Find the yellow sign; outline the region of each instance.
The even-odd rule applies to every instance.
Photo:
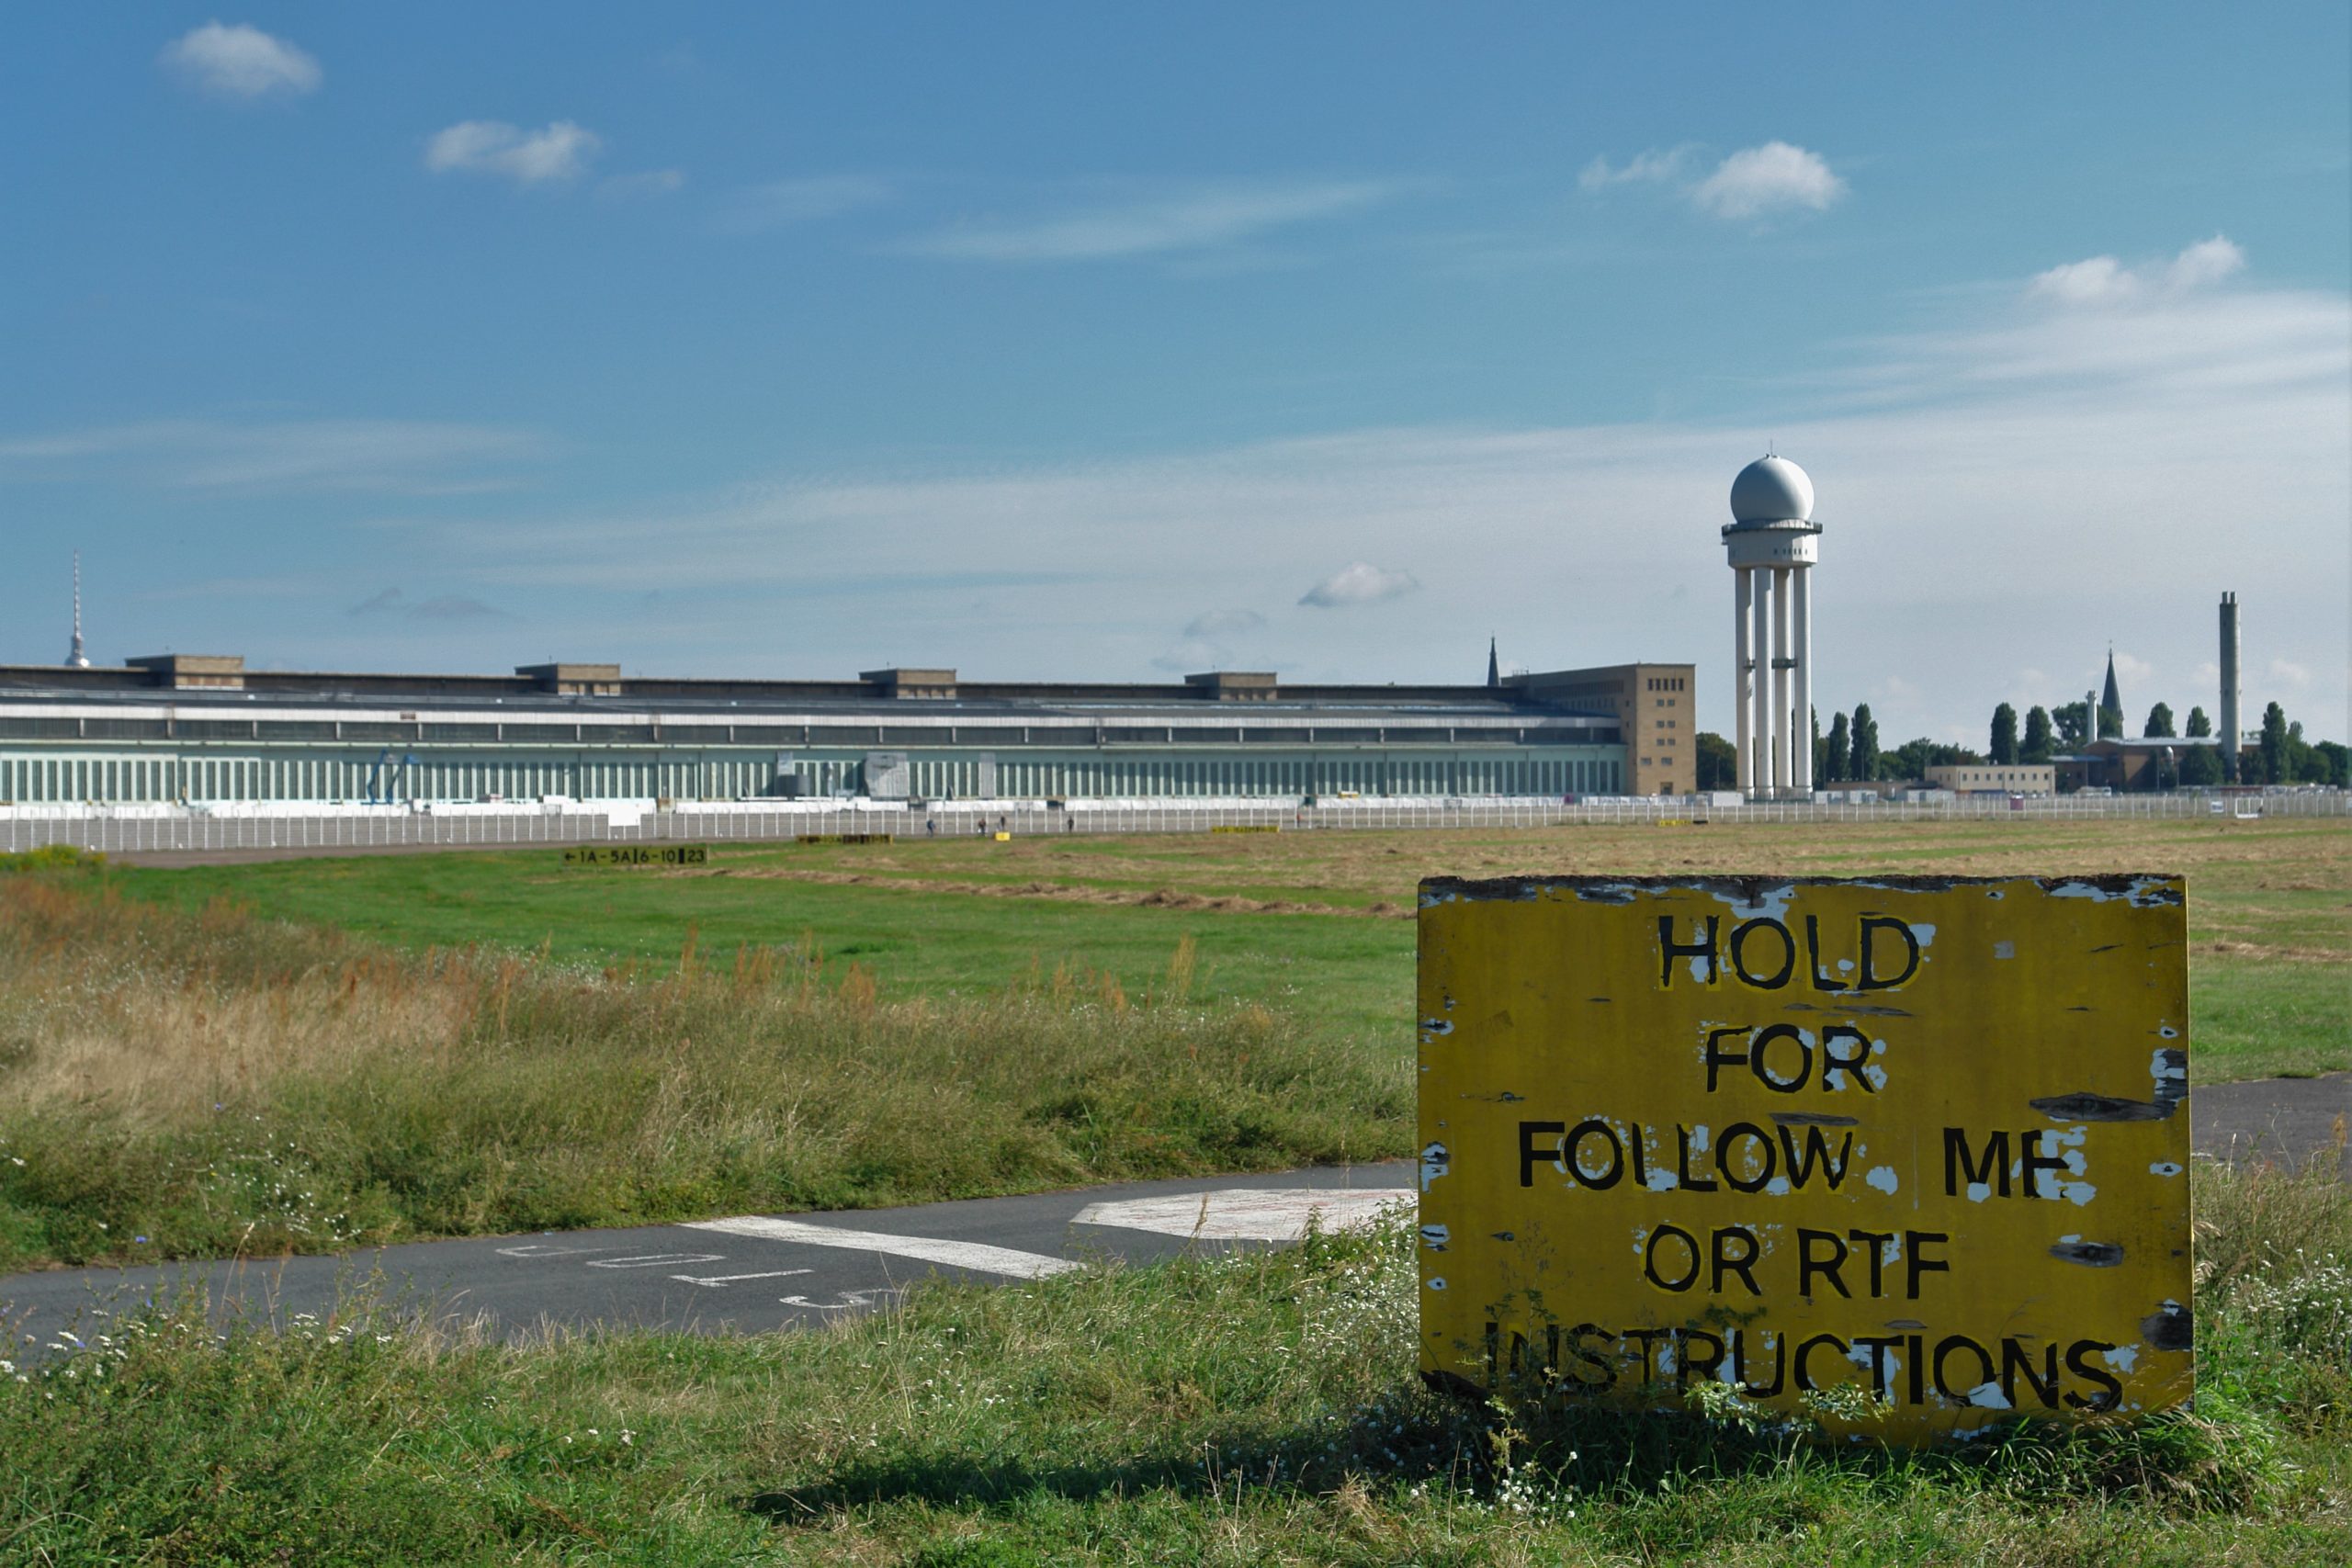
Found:
[[[2170,1407],[2192,1393],[2185,903],[2179,878],[2136,875],[2071,879],[1561,878],[1421,884],[1419,919],[1422,1371],[1435,1382],[1652,1408],[1688,1407],[1702,1380],[1775,1412],[1827,1411],[1829,1427],[1906,1439],[1967,1435],[2018,1415],[2069,1418]]]
[[[633,844],[604,846],[580,846],[564,850],[561,862],[566,865],[600,867],[700,865],[708,863],[707,845]]]

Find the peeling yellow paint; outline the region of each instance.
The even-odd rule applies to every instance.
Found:
[[[1972,1434],[2016,1413],[2066,1418],[2165,1408],[2191,1393],[2185,888],[2175,876],[2030,879],[1566,878],[1424,882],[1419,905],[1423,1370],[1438,1381],[1650,1407],[1683,1407],[1699,1379],[1732,1383],[1753,1404],[1794,1414],[1808,1388],[1856,1387],[1880,1402],[1875,1420],[1837,1426],[1905,1439]]]

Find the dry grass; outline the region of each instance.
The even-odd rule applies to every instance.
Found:
[[[806,946],[747,949],[712,965],[692,948],[654,976],[466,951],[404,954],[216,906],[187,915],[62,879],[0,876],[0,1263],[332,1247],[357,1240],[643,1222],[739,1208],[852,1207],[1138,1177],[1286,1167],[1385,1150],[1406,1137],[1412,1109],[1405,1073],[1299,1031],[1260,1006],[1193,1003],[1193,951],[1180,944],[1166,976],[1133,998],[1115,979],[1069,970],[1035,974],[989,1000],[886,997],[868,970],[831,967]]]

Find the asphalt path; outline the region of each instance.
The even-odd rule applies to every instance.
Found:
[[[804,1326],[889,1305],[914,1284],[935,1277],[1000,1283],[1038,1279],[1107,1259],[1146,1266],[1190,1250],[1225,1251],[1295,1241],[1313,1210],[1328,1230],[1364,1223],[1385,1206],[1412,1201],[1416,1166],[1401,1162],[1233,1178],[1146,1182],[1042,1194],[821,1214],[727,1217],[684,1224],[405,1244],[345,1255],[58,1270],[0,1278],[0,1320],[21,1361],[67,1329],[204,1290],[216,1322],[232,1316],[283,1326],[303,1313],[324,1318],[358,1290],[371,1291],[401,1315],[453,1326],[477,1324],[509,1341],[538,1337],[552,1328],[639,1328],[703,1333],[753,1332]]]
[[[1134,1183],[1043,1194],[822,1214],[732,1216],[675,1224],[416,1243],[344,1255],[57,1270],[0,1278],[0,1316],[22,1359],[65,1329],[203,1290],[213,1315],[284,1325],[302,1313],[324,1318],[358,1291],[370,1292],[399,1314],[445,1325],[476,1325],[512,1341],[589,1326],[709,1333],[758,1332],[807,1325],[890,1305],[913,1285],[935,1277],[999,1283],[1038,1279],[1102,1260],[1148,1266],[1190,1249],[1227,1250],[1295,1242],[1315,1212],[1327,1230],[1363,1223],[1385,1205],[1412,1201],[1416,1167],[1401,1162],[1245,1177]],[[2198,1154],[2224,1161],[2333,1159],[2345,1173],[2345,1129],[2352,1121],[2352,1073],[2202,1087],[2190,1094],[2192,1145]]]

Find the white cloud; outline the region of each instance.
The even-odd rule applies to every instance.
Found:
[[[1298,602],[1301,605],[1329,608],[1369,603],[1394,597],[1417,590],[1420,585],[1408,571],[1383,569],[1358,560],[1315,585]]]
[[[2105,254],[2061,265],[2036,276],[2028,286],[2029,295],[2071,305],[2128,305],[2175,296],[2211,286],[2244,269],[2246,262],[2243,250],[2225,237],[2219,234],[2188,246],[2169,261],[2135,269],[2123,265],[2115,256]]]
[[[243,24],[224,25],[215,20],[195,28],[164,48],[162,62],[202,91],[221,97],[253,100],[274,95],[302,95],[316,91],[322,83],[322,70],[315,58],[289,42]]]
[[[730,199],[719,219],[719,228],[733,232],[753,232],[825,219],[889,202],[897,194],[892,184],[867,175],[836,175],[802,177],[774,182],[741,190]]]
[[[1775,141],[1732,153],[1690,192],[1690,199],[1702,210],[1721,219],[1739,220],[1791,209],[1824,210],[1847,193],[1848,186],[1819,154],[1783,141]]]
[[[582,174],[602,145],[599,136],[571,121],[556,121],[533,132],[503,122],[477,120],[458,123],[437,132],[427,144],[424,165],[435,172],[462,171],[507,176],[522,184],[571,179]]]
[[[596,195],[602,199],[620,201],[673,194],[684,187],[687,178],[682,170],[672,168],[613,175],[601,180],[596,186]]]
[[[508,487],[514,467],[543,453],[545,444],[528,433],[506,428],[444,423],[373,420],[325,420],[245,424],[188,419],[97,428],[0,440],[0,479],[52,479],[87,473],[197,491],[344,491],[444,495]]]
[[[2153,680],[2156,673],[2155,666],[2146,660],[2128,652],[2118,650],[2112,653],[2120,684],[2125,687],[2143,687]]]
[[[355,618],[390,616],[441,625],[510,618],[504,613],[469,595],[447,593],[418,600],[410,600],[397,585],[382,591],[349,609],[346,614]]]
[[[1221,657],[1213,638],[1171,638],[1207,607],[1262,604],[1357,560],[1421,572],[1407,637],[1395,615],[1288,611],[1249,636],[1247,663],[1301,680],[1476,680],[1494,630],[1510,660],[1541,670],[1643,658],[1696,660],[1701,723],[1724,731],[1731,589],[1718,535],[1731,474],[1755,451],[1763,415],[1501,429],[1363,428],[1194,452],[1026,466],[789,479],[604,509],[395,518],[397,538],[493,602],[526,605],[555,644],[594,642],[650,664],[810,672],[759,632],[787,604],[802,643],[883,660],[876,628],[918,619],[960,667],[1002,679],[1148,676],[1158,657],[1203,670]],[[2217,593],[2242,592],[2250,672],[2278,658],[2311,674],[2290,705],[2321,720],[2345,712],[2346,514],[2352,513],[2352,308],[2341,293],[2246,288],[2189,291],[2128,312],[2027,310],[2019,280],[1962,302],[1944,330],[1842,346],[1842,375],[1767,387],[1772,434],[1815,477],[1826,534],[1814,592],[1822,714],[1870,698],[1889,740],[1951,732],[1979,745],[1994,705],[2075,701],[2100,675],[2111,631],[2156,671],[2130,692],[2136,719],[2155,701],[2216,712],[2211,660]],[[634,607],[648,589],[736,610],[682,618]],[[2206,536],[2216,517],[2246,520],[2245,548],[2212,566]],[[1951,648],[1997,649],[1998,660],[1943,657]],[[1872,694],[1890,672],[1912,693]]]
[[[1243,635],[1262,630],[1266,623],[1263,616],[1255,611],[1244,610],[1209,611],[1196,616],[1184,627],[1183,635],[1188,638],[1204,639]]]
[[[2270,660],[2267,669],[2268,677],[2273,681],[2301,691],[2310,687],[2312,681],[2312,671],[2307,666],[2290,660],[2277,658]]]
[[[1205,250],[1250,238],[1271,230],[1362,211],[1395,197],[1398,187],[1376,181],[1213,185],[1116,200],[1077,211],[1023,221],[983,220],[953,227],[911,242],[904,249],[940,257],[1004,263],[1089,261]]]
[[[1578,186],[1589,192],[1616,185],[1633,183],[1668,182],[1680,179],[1696,150],[1687,145],[1674,148],[1645,150],[1622,166],[1612,167],[1605,156],[1596,156],[1579,174]]]

